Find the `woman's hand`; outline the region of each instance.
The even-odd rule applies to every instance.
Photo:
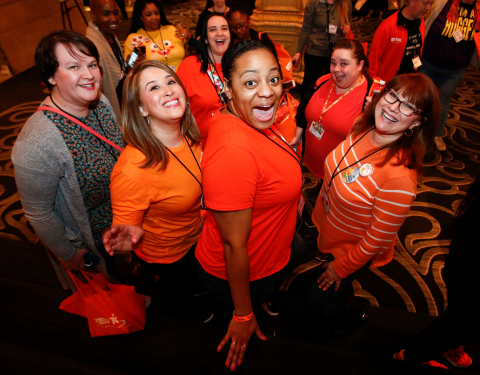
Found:
[[[113,256],[115,251],[131,251],[136,249],[139,245],[144,235],[144,231],[141,227],[130,225],[118,224],[112,226],[106,230],[104,232],[102,236],[105,249],[109,255]]]
[[[350,32],[350,25],[346,24],[345,24],[341,26],[342,31],[345,36],[348,36]]]
[[[324,290],[325,291],[334,283],[336,283],[335,290],[336,291],[338,290],[341,282],[342,278],[339,277],[335,270],[333,266],[333,262],[327,262],[329,263],[325,263],[322,267],[327,269],[326,270],[322,275],[321,274],[317,281],[319,284],[319,288]]]
[[[368,105],[372,102],[373,97],[371,96],[367,96],[365,99],[364,111],[366,109]]]
[[[67,269],[71,271],[77,271],[80,269],[84,270],[83,269],[85,268],[84,263],[84,255],[90,252],[88,251],[90,250],[83,248],[79,248],[81,249],[77,249],[76,253],[73,258],[67,261],[61,261],[62,265]]]
[[[292,63],[295,67],[297,63],[301,56],[300,53],[296,53],[292,58]]]
[[[266,336],[261,332],[254,315],[253,318],[245,322],[238,322],[232,318],[227,333],[217,348],[217,352],[220,352],[224,346],[230,339],[232,340],[225,365],[228,369],[229,366],[231,371],[234,371],[236,367],[241,365],[248,343],[254,331],[261,340],[267,340]]]
[[[291,139],[289,143],[291,147],[297,148],[300,144],[302,140],[302,138],[303,128],[297,126],[294,137]]]
[[[182,40],[186,42],[187,41],[191,38],[191,34],[187,28],[182,27],[181,23],[177,23],[177,29],[175,33],[175,37]]]

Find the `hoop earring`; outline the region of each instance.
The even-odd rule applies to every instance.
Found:
[[[409,129],[406,130],[404,134],[406,135],[404,136],[411,137],[413,135],[414,131],[414,130],[409,128]],[[407,133],[410,129],[410,133],[407,134]]]
[[[145,117],[148,126],[150,127],[150,125],[149,116],[145,116],[144,119]]]

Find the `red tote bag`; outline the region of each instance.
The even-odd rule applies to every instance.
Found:
[[[126,334],[138,331],[144,329],[146,315],[145,300],[145,296],[136,293],[133,286],[128,286],[121,284],[113,284],[108,281],[102,273],[92,274],[82,271],[82,273],[89,282],[85,284],[69,271],[69,274],[79,290],[60,304],[60,309],[70,313],[82,316],[87,318],[91,335],[93,337]]]

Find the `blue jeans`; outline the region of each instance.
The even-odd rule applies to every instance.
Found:
[[[273,297],[291,272],[300,264],[307,250],[307,246],[301,236],[295,231],[291,247],[291,251],[290,260],[284,268],[277,272],[264,278],[250,282],[250,295],[253,306],[258,306],[265,302]],[[202,282],[209,292],[222,301],[233,305],[229,285],[227,280],[221,279],[214,276],[205,271],[199,263],[197,268]]]
[[[422,60],[421,72],[427,75],[435,84],[439,90],[440,102],[441,106],[439,126],[438,125],[436,136],[438,137],[442,136],[444,128],[445,127],[449,112],[451,99],[455,92],[465,73],[466,69],[451,70],[439,68],[433,65],[422,57]]]
[[[341,281],[339,289],[335,292],[335,283],[333,284],[325,291],[319,288],[317,280],[326,270],[326,269],[322,267],[310,291],[309,300],[309,306],[315,314],[321,314],[327,317],[338,317],[343,316],[347,309],[347,305],[345,297],[345,291],[362,272],[369,267],[371,260],[365,266],[343,279]],[[334,256],[328,253],[325,263],[335,260]]]

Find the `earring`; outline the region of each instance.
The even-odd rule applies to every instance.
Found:
[[[410,128],[406,130],[404,134],[406,135],[404,136],[411,137],[413,135],[414,131],[414,130]],[[410,133],[407,134],[407,133],[410,129]]]
[[[205,44],[208,44],[208,40],[205,40]]]
[[[190,106],[190,103],[188,101],[186,102],[187,106]]]
[[[150,127],[150,125],[149,116],[145,116],[144,119],[145,117],[148,126]]]
[[[231,93],[227,93],[227,96],[229,100],[232,100],[232,96]]]
[[[92,22],[92,24],[93,24],[96,31],[99,31],[99,29],[95,22]]]

